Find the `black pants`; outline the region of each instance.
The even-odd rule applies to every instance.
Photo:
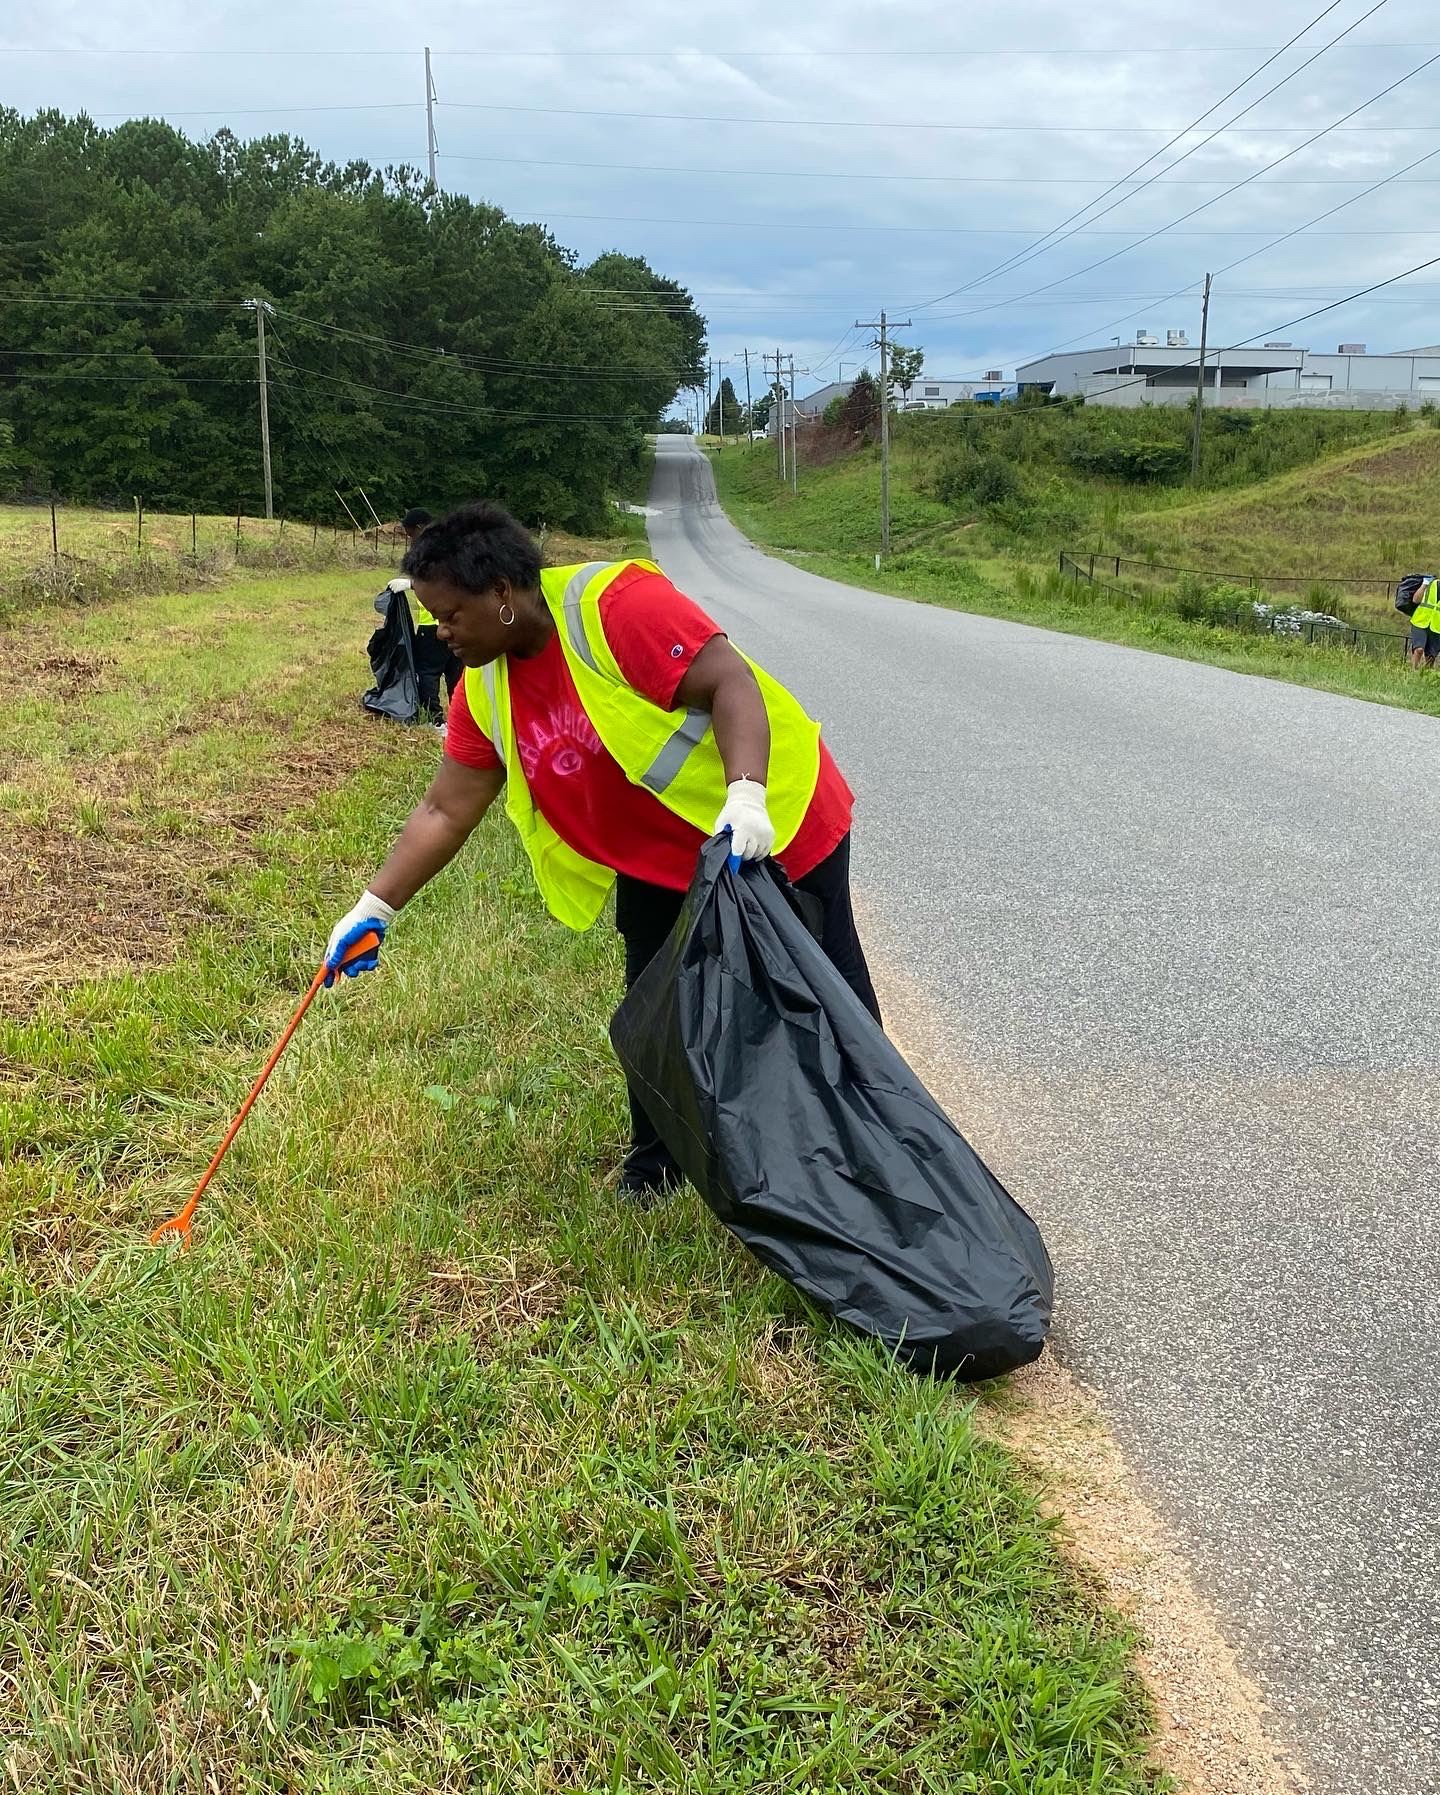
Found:
[[[463,670],[462,664],[449,648],[439,640],[436,626],[420,626],[415,631],[414,654],[421,717],[438,724],[443,718],[439,695],[442,678],[451,699]]]
[[[828,858],[795,883],[798,889],[818,900],[822,911],[820,946],[878,1023],[880,1010],[854,920],[849,883],[850,839],[848,834]],[[621,874],[617,884],[616,923],[624,941],[626,990],[630,988],[662,947],[679,917],[685,894]],[[625,1162],[625,1181],[659,1188],[681,1181],[680,1173],[634,1090],[630,1089],[631,1143]]]

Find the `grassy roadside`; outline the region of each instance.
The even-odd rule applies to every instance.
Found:
[[[326,999],[305,1025],[202,1210],[197,1249],[180,1259],[144,1247],[144,1231],[186,1192],[312,967],[329,916],[349,901],[429,774],[434,738],[370,726],[353,708],[370,586],[327,578],[93,610],[67,624],[64,667],[5,730],[7,810],[71,857],[109,840],[127,879],[69,941],[88,975],[39,996],[13,985],[0,1009],[0,1452],[0,1522],[10,1546],[0,1584],[0,1733],[9,1781],[34,1791],[670,1790],[955,1791],[1049,1795],[1157,1790],[1125,1630],[1078,1589],[1024,1479],[974,1431],[965,1399],[891,1369],[869,1348],[816,1325],[689,1200],[637,1214],[599,1188],[619,1149],[623,1091],[603,1033],[619,975],[612,935],[571,936],[543,919],[508,834],[498,822],[404,916],[379,975]],[[186,915],[132,957],[133,928],[184,890]]]
[[[1440,716],[1440,678],[1339,648],[1264,635],[1252,635],[1180,618],[1158,598],[1119,603],[1057,578],[1043,565],[989,555],[957,556],[924,546],[925,528],[935,525],[926,508],[944,509],[920,493],[906,492],[892,514],[895,538],[911,540],[877,571],[874,560],[878,491],[872,461],[860,459],[802,473],[799,497],[779,486],[767,444],[753,449],[711,456],[720,503],[749,538],[815,573],[880,592],[1122,644],[1407,709]]]

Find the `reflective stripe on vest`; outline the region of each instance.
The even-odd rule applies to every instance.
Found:
[[[634,560],[543,570],[540,586],[580,701],[600,740],[632,784],[642,785],[674,812],[707,836],[724,801],[726,778],[707,711],[663,711],[627,683],[605,635],[600,598],[619,575],[634,566],[660,572],[653,562]],[[465,672],[466,699],[477,727],[491,740],[506,770],[506,809],[521,836],[547,907],[561,922],[582,930],[600,914],[616,874],[568,847],[539,812],[525,780],[510,709],[507,660],[502,656],[489,666]],[[778,853],[793,840],[812,799],[819,773],[819,729],[788,691],[750,662],[770,723],[772,757],[769,796]]]

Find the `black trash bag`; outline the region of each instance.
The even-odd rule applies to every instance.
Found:
[[[375,599],[375,607],[385,620],[373,633],[367,646],[374,685],[362,695],[361,703],[368,712],[405,724],[416,723],[420,714],[420,697],[415,654],[415,633],[408,604],[402,592],[395,592],[387,587]]]
[[[719,837],[706,846],[680,918],[666,945],[629,992],[612,1022],[611,1037],[620,1062],[669,1150],[718,1219],[764,1263],[828,1313],[895,1351],[911,1368],[970,1381],[1002,1374],[1037,1358],[1047,1337],[1053,1295],[1053,1269],[1038,1229],[952,1125],[826,956],[795,910],[784,877],[765,863],[730,871],[727,841]]]

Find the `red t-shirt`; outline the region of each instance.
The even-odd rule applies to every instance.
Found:
[[[603,744],[584,710],[556,634],[532,660],[508,660],[510,702],[523,772],[537,808],[565,843],[587,858],[649,883],[683,891],[690,884],[704,836],[643,787],[631,783]],[[723,631],[665,577],[636,566],[617,577],[601,597],[600,606],[607,641],[628,684],[663,710],[673,710],[677,689],[701,648]],[[790,845],[778,859],[791,879],[800,879],[834,851],[850,828],[854,797],[822,741],[818,784],[806,817]],[[462,680],[449,706],[445,753],[463,765],[492,770],[502,764],[496,750],[471,717]]]

